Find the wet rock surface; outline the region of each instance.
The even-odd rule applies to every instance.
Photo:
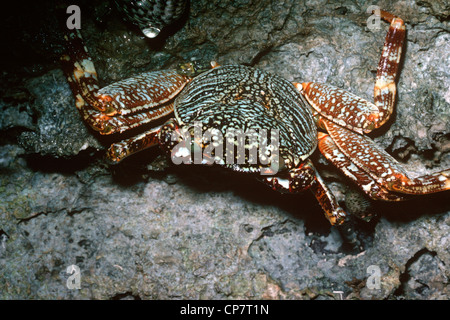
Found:
[[[369,223],[355,222],[358,249],[350,250],[338,229],[330,227],[311,193],[281,196],[252,179],[212,168],[174,166],[155,149],[143,152],[116,166],[109,166],[103,161],[104,149],[118,137],[100,137],[82,123],[57,60],[64,49],[57,16],[65,11],[65,5],[48,2],[10,9],[18,19],[4,19],[2,31],[11,45],[7,52],[3,52],[0,97],[0,295],[3,299],[230,299],[339,299],[339,290],[345,299],[449,299],[450,202],[446,193],[420,197],[404,203],[370,203],[370,208],[379,215]],[[81,1],[83,35],[104,85],[143,71],[164,69],[186,60],[215,60],[222,64],[239,63],[255,66],[293,81],[321,81],[341,87],[370,100],[377,64],[388,25],[381,21],[379,30],[370,30],[367,25],[366,5],[348,1],[332,4],[316,1],[305,3],[287,1],[191,1],[189,17],[182,25],[167,29],[158,39],[147,40],[133,27],[123,22],[107,1],[96,5]],[[407,24],[407,42],[398,87],[398,102],[392,120],[371,136],[416,175],[437,171],[450,167],[450,76],[448,68],[450,47],[449,20],[450,8],[445,1],[411,1],[381,2],[381,7],[402,17]],[[312,159],[345,207],[345,195],[352,186],[319,155],[315,154]],[[69,289],[67,267],[77,265],[81,273],[81,289]],[[370,266],[379,268],[380,287],[374,286]],[[356,202],[348,209],[357,210],[361,202]]]

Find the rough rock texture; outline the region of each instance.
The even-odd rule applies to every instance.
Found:
[[[356,222],[359,249],[350,251],[337,228],[330,228],[312,194],[280,195],[251,179],[212,168],[179,167],[172,165],[156,150],[149,150],[127,160],[121,165],[110,167],[103,162],[104,148],[117,137],[102,138],[86,128],[76,111],[71,93],[57,62],[63,48],[57,17],[65,12],[67,5],[48,2],[14,7],[2,21],[2,38],[10,49],[2,51],[0,83],[0,299],[114,299],[129,298],[152,299],[338,299],[341,290],[345,299],[449,299],[450,231],[450,202],[447,193],[426,196],[404,203],[372,203],[369,207],[380,215],[370,223]],[[107,2],[94,5],[87,1],[81,2],[83,34],[104,85],[143,71],[168,68],[183,60],[193,59],[253,65],[295,81],[320,81],[336,85],[369,99],[372,94],[376,69],[387,26],[381,21],[379,30],[367,29],[367,5],[362,1],[340,1],[338,5],[325,1],[199,1],[191,0],[189,17],[154,40],[145,39],[134,27],[123,23]],[[399,80],[397,109],[391,121],[371,136],[417,175],[450,167],[450,24],[450,7],[446,1],[379,1],[381,7],[402,17],[408,28],[403,67]],[[312,157],[343,204],[350,184],[319,155]],[[74,264],[81,270],[81,289],[68,289],[66,268]],[[374,265],[380,269],[380,289],[374,289],[366,283],[373,279],[366,269]],[[348,209],[357,210],[362,202],[347,202]]]

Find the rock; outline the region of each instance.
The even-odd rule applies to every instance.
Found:
[[[88,149],[99,150],[103,149],[102,145],[97,141],[87,127],[79,124],[80,117],[76,109],[72,108],[73,100],[69,87],[61,70],[54,70],[40,77],[32,79],[26,85],[32,95],[36,98],[32,106],[39,115],[36,124],[37,130],[23,132],[18,138],[20,145],[29,153],[34,153],[43,156],[48,155],[57,158],[74,156]],[[61,117],[65,112],[66,116]]]
[[[61,31],[54,20],[62,6],[51,4],[13,11],[22,14],[7,38],[16,49],[15,57],[9,53],[9,64],[0,78],[1,83],[0,214],[0,299],[340,299],[340,291],[344,299],[449,299],[448,285],[450,206],[447,193],[425,196],[403,203],[372,203],[379,216],[368,223],[356,222],[358,250],[348,250],[338,229],[330,227],[316,201],[309,192],[297,195],[280,195],[251,179],[212,168],[174,166],[156,150],[145,151],[116,166],[108,167],[103,161],[104,148],[118,137],[101,137],[84,125],[74,106],[74,101],[57,61],[63,46]],[[104,85],[139,72],[173,67],[182,60],[215,60],[222,64],[239,63],[255,66],[293,81],[321,81],[341,87],[370,100],[373,93],[374,76],[388,24],[381,22],[379,31],[367,29],[367,7],[348,1],[325,5],[319,0],[303,5],[298,1],[234,1],[230,3],[215,1],[191,1],[189,20],[154,40],[145,39],[139,31],[120,21],[120,16],[104,1],[87,11],[88,1],[81,2],[83,35]],[[371,136],[416,175],[450,168],[450,77],[448,67],[450,9],[445,1],[426,2],[396,1],[383,8],[400,16],[406,21],[408,30],[404,61],[399,79],[397,108],[392,120]],[[339,199],[344,201],[349,182],[316,153],[313,159]],[[67,268],[72,265],[79,266],[81,289],[69,289]],[[379,287],[371,286],[374,276],[379,278]],[[23,33],[32,41],[18,40]]]

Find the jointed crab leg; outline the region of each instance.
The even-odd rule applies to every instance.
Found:
[[[162,70],[160,71],[146,72],[114,83],[98,90],[97,94],[98,98],[106,107],[105,113],[109,115],[127,115],[158,107],[172,100],[183,88],[190,80],[188,76],[181,75],[175,70]]]
[[[108,150],[107,154],[107,158],[113,163],[118,163],[130,155],[151,147],[158,145],[158,133],[161,127],[160,126],[144,132],[136,136],[121,141],[117,143],[112,144]]]
[[[374,92],[374,101],[378,111],[372,108],[374,112],[364,117],[365,111],[370,109],[370,103],[362,103],[361,99],[344,92],[336,92],[326,95],[331,103],[331,107],[321,104],[312,106],[323,116],[319,123],[330,135],[333,142],[323,138],[318,147],[330,161],[343,169],[347,176],[356,175],[360,179],[354,179],[364,191],[374,198],[381,198],[387,200],[401,200],[395,193],[386,193],[386,190],[408,194],[424,194],[438,192],[450,189],[450,169],[440,172],[413,179],[409,178],[406,172],[398,162],[369,138],[355,132],[359,132],[353,124],[356,119],[361,121],[363,131],[367,132],[382,125],[389,117],[394,107],[396,90],[396,77],[405,35],[405,28],[403,20],[381,10],[381,17],[391,23],[382,52],[378,67]],[[334,110],[333,100],[341,102],[342,107],[336,116],[339,120],[343,117],[348,125],[340,126],[340,122],[329,118],[326,110]],[[303,84],[303,88],[312,95],[311,89],[315,84]],[[352,168],[351,164],[341,165],[345,161],[349,161],[357,166]],[[349,109],[343,116],[342,112],[345,108]],[[375,184],[370,181],[369,177],[374,180]],[[317,98],[308,98],[313,101]],[[346,97],[345,101],[340,97]]]
[[[156,71],[144,73],[128,79],[123,80],[100,89],[95,68],[86,48],[83,44],[79,31],[69,31],[65,37],[70,54],[64,55],[61,59],[63,69],[76,99],[76,106],[84,120],[95,130],[103,134],[110,134],[127,130],[163,117],[173,112],[173,106],[170,102],[183,88],[190,80],[189,76],[182,75],[173,70]]]
[[[154,109],[144,111],[139,113],[123,116],[117,115],[112,117],[101,114],[98,114],[93,118],[97,120],[95,129],[99,130],[100,134],[104,135],[111,134],[116,132],[121,133],[130,129],[146,124],[151,123],[158,119],[165,117],[173,113],[173,103],[167,103]]]
[[[183,75],[174,70],[167,70],[144,73],[115,83],[100,89],[97,74],[90,56],[81,38],[79,31],[69,31],[65,37],[70,54],[64,55],[61,59],[63,69],[76,99],[76,106],[86,123],[95,130],[104,135],[115,133],[120,133],[139,126],[150,123],[173,113],[173,99],[191,79],[189,76]],[[129,155],[157,144],[157,133],[161,127],[156,127],[139,135],[114,144],[109,149],[107,155],[110,161],[117,163]]]
[[[339,162],[343,156],[350,160],[359,168],[369,175],[375,182],[387,190],[409,194],[425,194],[443,191],[450,190],[450,170],[446,170],[432,174],[412,179],[407,174],[400,164],[391,156],[368,137],[351,131],[326,120],[322,120],[326,128],[336,146],[336,154],[327,158],[339,167]],[[326,157],[327,155],[324,145],[318,145]],[[363,190],[368,188],[360,184]],[[340,156],[337,147],[342,154]]]
[[[386,122],[386,121],[392,113],[395,105],[396,89],[396,78],[402,53],[402,49],[406,31],[403,20],[387,12],[380,10],[381,18],[391,23],[387,34],[378,66],[374,91],[374,102],[379,110],[378,118],[374,119],[375,128],[377,128]]]
[[[361,169],[353,163],[342,153],[329,135],[321,132],[319,134],[319,141],[318,146],[321,153],[332,163],[363,190],[367,194],[373,199],[377,199],[389,201],[396,201],[405,200],[404,196],[391,192],[381,185],[365,171]]]
[[[323,117],[349,129],[361,133],[367,133],[383,125],[392,113],[395,104],[396,86],[395,82],[402,51],[403,42],[405,35],[405,27],[402,20],[386,12],[381,11],[381,17],[391,23],[386,38],[381,57],[379,62],[374,90],[374,104],[368,101],[346,91],[332,86],[316,83],[312,83],[294,84],[304,95],[313,108]]]
[[[62,68],[67,78],[69,84],[76,99],[76,107],[81,112],[89,105],[100,111],[104,108],[103,107],[95,95],[96,92],[99,88],[97,73],[91,58],[88,53],[87,49],[84,45],[80,34],[78,30],[68,31],[64,37],[66,41],[68,55],[67,53],[61,57]],[[86,117],[82,114],[83,118]]]
[[[344,223],[346,216],[345,212],[339,205],[334,197],[332,193],[326,185],[319,173],[315,169],[315,182],[311,185],[310,189],[313,193],[316,198],[324,211],[326,216],[332,225],[339,225]]]
[[[291,193],[301,192],[307,189],[311,190],[324,211],[326,217],[332,225],[338,225],[344,222],[346,215],[345,211],[340,207],[332,193],[326,185],[322,178],[309,159],[297,168],[290,169],[286,176],[287,177],[267,177],[262,179],[264,183],[268,184],[272,189],[280,192]]]

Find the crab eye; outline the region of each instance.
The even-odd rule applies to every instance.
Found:
[[[199,74],[209,70],[218,66],[218,64],[217,63],[213,61],[205,63],[206,62],[192,61],[194,62],[190,62],[181,64],[180,63],[176,69],[178,73],[185,76],[192,77],[199,75]]]

